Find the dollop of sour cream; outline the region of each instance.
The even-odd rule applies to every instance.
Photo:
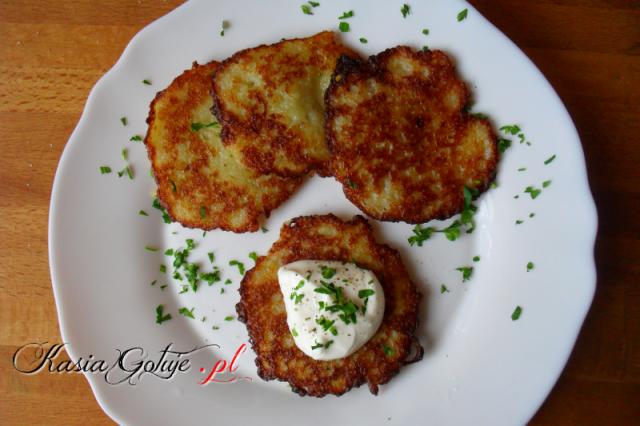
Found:
[[[336,261],[301,260],[279,267],[278,278],[287,314],[287,322],[296,346],[307,355],[317,360],[331,360],[346,357],[358,350],[374,335],[381,323],[384,314],[385,300],[383,290],[375,274],[368,270],[360,268],[356,264]]]

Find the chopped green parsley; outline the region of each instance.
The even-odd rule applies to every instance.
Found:
[[[462,278],[463,282],[469,281],[473,273],[473,267],[469,266],[463,266],[465,267],[460,267],[456,268],[456,270],[462,273]]]
[[[130,138],[130,141],[141,141],[143,140],[142,136],[138,135],[135,135]]]
[[[162,305],[158,305],[156,309],[156,324],[160,324],[171,319],[172,318],[171,314],[164,314],[164,306]]]
[[[144,79],[143,81],[142,79],[142,83],[146,85],[150,85],[153,83],[148,79]]]
[[[350,27],[349,23],[343,21],[339,23],[339,30],[342,32],[348,32],[350,31]]]
[[[468,9],[465,8],[465,9],[459,12],[457,16],[457,21],[460,22],[466,19],[468,15]]]
[[[240,275],[244,275],[245,271],[245,267],[243,263],[239,261],[234,259],[234,260],[229,261],[229,265],[232,266],[236,266],[238,269]]]
[[[498,148],[501,153],[503,153],[511,146],[512,142],[510,139],[500,138],[498,140]]]
[[[403,4],[400,10],[403,17],[404,18],[406,18],[410,13],[411,15],[411,9],[409,5],[405,3],[406,4]]]
[[[555,153],[554,155],[551,156],[551,157],[544,161],[544,165],[547,165],[554,161],[556,157]]]
[[[366,38],[362,37],[360,39],[359,37],[359,41],[363,44],[367,44],[368,42],[368,40]]]
[[[515,321],[519,319],[522,313],[522,307],[518,306],[516,306],[511,316],[512,321]]]
[[[330,279],[334,277],[336,273],[336,269],[327,267],[325,266],[321,266],[321,273],[322,277],[326,279]]]
[[[529,272],[534,269],[535,266],[533,262],[529,261],[526,266],[527,273],[528,272]]]
[[[190,310],[185,307],[183,307],[179,309],[179,313],[182,315],[192,319],[195,319],[193,312],[195,308],[191,308]]]
[[[343,13],[338,19],[342,20],[350,18],[354,16],[354,12],[353,10],[349,10],[349,11]]]
[[[528,186],[525,190],[524,192],[530,194],[532,200],[538,197],[542,191],[532,186]]]
[[[108,166],[100,166],[99,171],[100,169],[101,174],[108,174],[112,172],[112,169]]]
[[[230,26],[230,25],[229,21],[225,20],[223,20],[221,24],[221,28],[220,35],[221,36],[223,37],[225,34],[225,30],[229,28]]]
[[[447,292],[450,292],[448,288],[443,284],[441,284],[440,290],[440,294],[443,294]]]
[[[205,128],[218,127],[219,123],[215,121],[212,122],[207,124],[198,122],[192,122],[190,126],[191,131],[198,131]]]

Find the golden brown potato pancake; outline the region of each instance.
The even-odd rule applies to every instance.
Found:
[[[343,54],[354,55],[351,51],[337,42],[332,32],[323,32],[311,37],[287,40],[271,45],[264,45],[238,52],[222,63],[214,77],[215,114],[222,125],[222,141],[245,166],[264,173],[272,172],[285,176],[298,176],[323,165],[329,156],[324,137],[324,94],[338,59]]]
[[[346,197],[371,217],[381,220],[420,223],[449,217],[464,209],[463,187],[485,191],[494,177],[498,159],[497,137],[488,121],[463,112],[469,96],[466,86],[456,75],[453,64],[442,51],[414,51],[407,47],[401,46],[384,51],[364,62],[344,56],[340,59],[326,95],[326,136],[332,157],[330,166],[332,174],[342,183]]]
[[[157,94],[151,105],[145,142],[158,188],[158,197],[174,221],[186,226],[208,230],[216,228],[237,232],[255,231],[259,229],[261,219],[288,198],[299,185],[301,179],[259,174],[238,163],[232,155],[226,151],[220,140],[220,128],[211,111],[213,100],[211,94],[212,76],[218,65],[215,61],[204,65],[196,64],[173,81],[168,88]]]
[[[415,335],[420,296],[410,278],[397,251],[386,245],[376,243],[371,227],[363,217],[357,216],[346,223],[333,215],[297,217],[282,227],[279,240],[275,242],[267,255],[259,258],[254,268],[247,272],[240,286],[241,301],[236,306],[239,319],[246,323],[253,349],[257,355],[256,362],[259,376],[266,380],[276,379],[288,382],[294,391],[300,394],[319,397],[329,394],[339,395],[366,382],[371,392],[376,394],[380,385],[389,381],[404,364],[422,359],[422,349]],[[302,259],[319,260],[332,260],[352,262],[375,273],[385,292],[385,310],[383,320],[376,334],[360,349],[346,358],[328,361],[318,361],[304,354],[295,344],[287,323],[287,316],[276,273],[280,266]]]

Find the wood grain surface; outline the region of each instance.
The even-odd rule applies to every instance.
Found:
[[[62,149],[77,122],[91,87],[115,62],[132,36],[147,24],[176,7],[181,1],[104,0],[48,1],[0,0],[0,235],[4,242],[0,246],[0,424],[98,425],[112,423],[97,404],[85,379],[80,374],[23,376],[12,368],[12,356],[18,347],[32,341],[61,342],[49,274],[47,250],[47,218],[52,181]],[[640,205],[639,177],[640,111],[640,1],[617,0],[473,0],[473,4],[512,39],[532,58],[558,91],[574,119],[582,139],[587,160],[590,182],[598,206],[600,226],[596,250],[598,281],[596,297],[570,361],[555,388],[531,423],[535,425],[618,425],[640,423],[640,223],[637,219]]]

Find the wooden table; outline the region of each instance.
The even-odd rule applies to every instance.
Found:
[[[135,32],[181,3],[176,0],[29,1],[1,0],[0,9],[0,232],[3,242],[0,246],[0,419],[2,424],[111,424],[97,404],[85,379],[80,374],[23,376],[12,368],[11,358],[18,347],[32,341],[61,342],[50,280],[47,255],[47,217],[52,181],[60,154],[80,115],[90,88],[114,63]],[[474,0],[473,4],[518,44],[542,70],[565,102],[581,135],[587,159],[590,180],[600,215],[600,229],[596,250],[599,279],[596,298],[569,363],[553,392],[535,417],[532,424],[617,425],[640,421],[640,236],[639,206],[640,122],[640,2],[620,0]]]

